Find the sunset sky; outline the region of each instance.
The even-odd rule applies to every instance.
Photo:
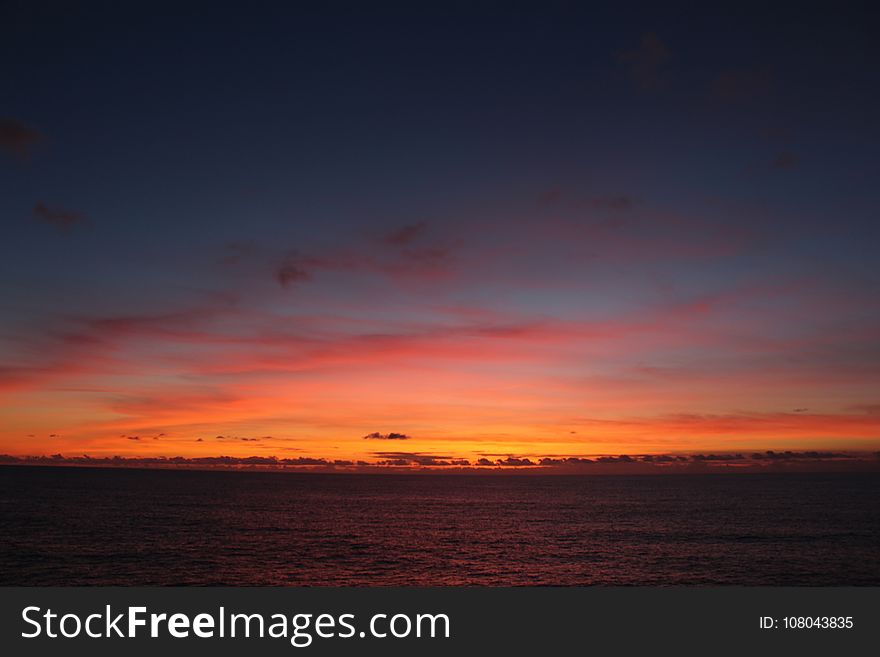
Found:
[[[183,9],[161,3],[5,3],[0,16],[0,219],[0,453],[16,456],[261,457],[402,465],[505,463],[618,455],[730,454],[775,451],[874,452],[880,448],[880,148],[880,73],[876,29],[867,18],[842,13],[688,12],[651,2],[638,13],[571,3],[503,6],[477,3],[309,9]]]

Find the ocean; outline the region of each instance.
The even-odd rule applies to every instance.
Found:
[[[880,477],[872,474],[782,474],[615,476],[356,475],[31,467],[0,467],[0,585],[473,586],[534,585],[880,585]]]

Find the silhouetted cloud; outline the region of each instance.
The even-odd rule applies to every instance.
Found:
[[[411,465],[424,466],[444,466],[459,465],[461,460],[448,456],[443,456],[418,452],[375,452],[374,455],[380,459],[376,464],[380,465],[403,466]]]
[[[616,457],[614,456],[605,456],[599,457],[595,460],[600,463],[632,463],[635,459],[628,455],[621,455]]]
[[[671,463],[676,461],[675,457],[668,455],[645,455],[641,457],[642,462],[655,463]]]
[[[83,213],[71,211],[57,206],[51,207],[42,202],[37,202],[32,211],[33,217],[38,220],[51,224],[64,231],[69,230],[77,225],[86,223],[87,219]]]
[[[642,36],[638,48],[616,52],[616,60],[627,68],[630,79],[640,88],[644,90],[653,90],[662,87],[665,83],[663,68],[671,56],[669,50],[655,33],[647,33]]]
[[[536,464],[529,459],[525,458],[508,457],[504,459],[497,459],[496,464],[501,466],[516,467],[532,466]]]
[[[334,466],[328,459],[303,457],[291,458],[284,458],[256,456],[242,457],[220,456],[192,457],[128,457],[114,456],[110,457],[70,456],[55,454],[51,456],[37,456],[17,457],[9,455],[0,455],[0,464],[19,464],[42,465],[62,464],[104,466],[150,467],[228,467],[251,466],[295,467],[304,466]]]
[[[842,458],[850,458],[847,454],[836,452],[808,451],[798,452],[792,451],[776,452],[772,450],[767,450],[769,451],[753,453],[751,457],[754,460],[784,461],[795,460],[837,459]]]
[[[0,149],[20,159],[28,159],[34,146],[44,139],[40,132],[13,118],[0,118]]]
[[[383,434],[378,432],[374,432],[363,436],[363,440],[407,440],[411,437],[402,433],[391,432],[386,434]]]
[[[283,465],[298,465],[315,466],[328,465],[331,463],[326,459],[320,458],[300,457],[292,459],[278,459],[278,462]]]
[[[582,465],[596,462],[592,459],[579,457],[566,457],[560,458],[546,457],[539,460],[538,464],[545,467],[554,467],[572,465]]]
[[[740,461],[746,458],[741,454],[691,454],[691,460],[695,462],[704,462],[708,461],[725,462]]]
[[[536,473],[557,470],[562,473],[620,474],[639,474],[689,472],[697,468],[701,473],[715,468],[740,472],[759,472],[783,467],[792,471],[849,471],[876,472],[880,464],[880,452],[864,452],[848,453],[811,451],[797,452],[783,452],[765,451],[746,457],[740,454],[720,455],[657,455],[601,457],[594,459],[583,457],[544,457],[535,462],[531,459],[509,456],[493,461],[484,456],[472,463],[466,459],[419,452],[376,452],[377,461],[311,457],[281,458],[275,456],[135,457],[92,457],[87,455],[15,456],[0,453],[0,465],[59,465],[109,467],[141,467],[213,469],[251,469],[362,472],[400,471],[438,468],[446,471],[473,468],[475,473],[490,467],[492,473],[522,468],[522,472]]]

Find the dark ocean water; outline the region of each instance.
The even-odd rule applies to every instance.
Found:
[[[586,585],[595,584],[682,585],[880,585],[880,477],[873,475],[689,475],[628,477],[336,475],[4,467],[0,471],[0,584],[51,585]]]

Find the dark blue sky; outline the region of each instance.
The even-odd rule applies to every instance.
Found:
[[[175,3],[26,3],[7,5],[2,47],[4,112],[46,135],[26,168],[3,162],[13,192],[4,194],[3,215],[28,215],[36,197],[86,214],[97,224],[124,226],[125,237],[155,237],[157,228],[168,228],[182,240],[203,239],[205,229],[230,238],[241,233],[241,211],[274,233],[283,214],[312,233],[319,226],[442,213],[476,201],[519,204],[548,187],[591,187],[595,193],[639,195],[675,205],[683,198],[719,196],[801,212],[798,223],[824,223],[828,212],[846,212],[853,223],[864,225],[875,201],[871,174],[877,167],[878,64],[874,15],[855,9],[828,11],[736,7],[702,12],[649,6],[612,9],[565,3],[540,11],[526,4],[436,3],[434,7],[336,9],[334,3],[315,3],[313,11],[277,2],[183,10]],[[655,35],[660,52],[639,46],[645,35]],[[779,176],[774,161],[791,170]]]

